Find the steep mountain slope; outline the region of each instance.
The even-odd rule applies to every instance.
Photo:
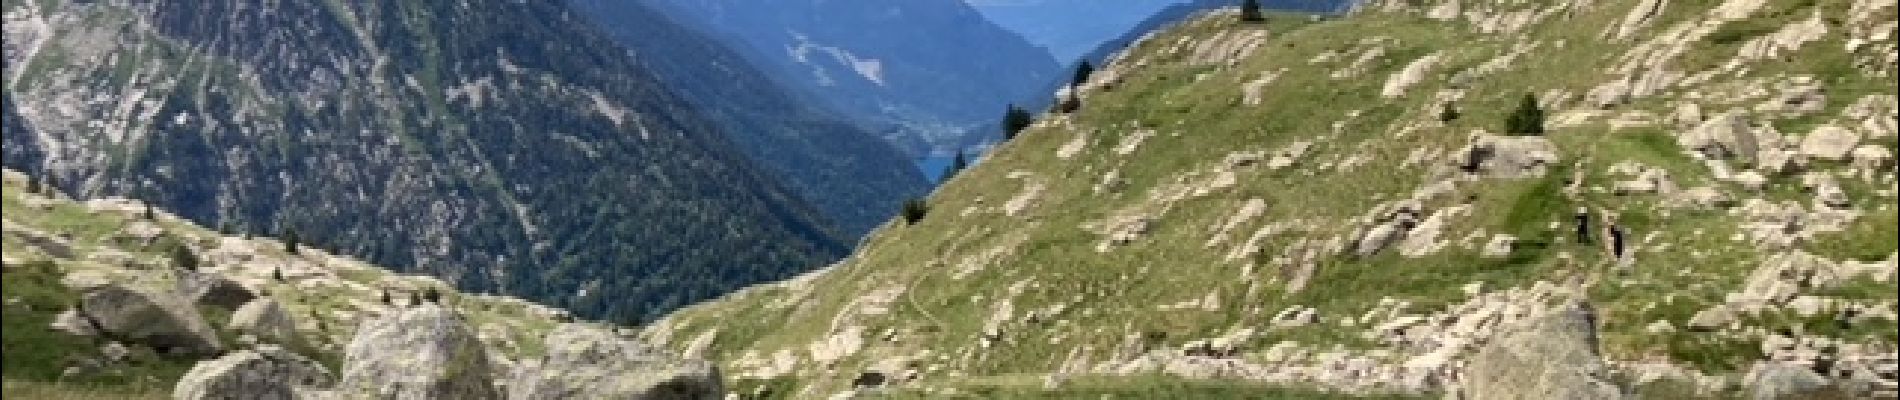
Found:
[[[635,54],[635,60],[707,114],[707,118],[720,126],[748,155],[774,171],[784,182],[834,220],[853,239],[893,216],[901,201],[921,195],[928,183],[905,155],[882,138],[798,94],[776,82],[738,53],[719,45],[719,41],[674,22],[639,1],[577,0],[568,3]]]
[[[152,200],[194,221],[256,233],[280,233],[406,271],[436,274],[471,292],[502,292],[569,307],[582,315],[632,322],[752,282],[786,276],[832,259],[846,248],[828,221],[747,159],[699,113],[625,56],[626,52],[559,3],[502,1],[436,2],[228,1],[8,1],[6,7],[10,106],[30,130],[6,132],[6,166],[37,174],[83,198],[118,194]]]
[[[983,131],[984,138],[969,133],[972,126],[993,123],[1009,103],[1039,95],[1039,86],[1059,76],[1059,67],[1046,51],[995,25],[960,0],[888,1],[864,0],[806,0],[762,2],[738,0],[645,0],[680,21],[724,39],[789,86],[826,101],[845,114],[858,117],[880,129],[886,139],[915,155],[957,149],[994,137],[994,131]]]
[[[1896,380],[1896,175],[1895,8],[1885,1],[1714,0],[1412,1],[1375,1],[1342,18],[1272,17],[1265,24],[1240,24],[1232,12],[1201,17],[1137,44],[1087,84],[1079,113],[1049,116],[934,192],[920,222],[885,225],[852,256],[826,269],[684,309],[647,328],[646,336],[682,349],[708,351],[734,376],[736,389],[815,398],[853,390],[907,396],[1054,391],[1053,396],[1170,385],[1290,385],[1364,394],[1463,394],[1468,398],[1614,398],[1617,391],[1664,399],[1758,395],[1894,396]],[[1545,135],[1506,136],[1507,120],[1529,121],[1538,112],[1516,112],[1528,92],[1542,111]],[[1578,209],[1589,221],[1579,238]]]
[[[514,298],[457,292],[437,278],[397,274],[362,261],[270,238],[224,235],[133,199],[101,198],[80,202],[30,181],[25,174],[5,169],[0,187],[5,295],[3,359],[4,395],[12,399],[244,399],[293,398],[280,391],[294,386],[341,390],[335,398],[369,398],[331,385],[340,376],[345,384],[410,391],[442,377],[456,377],[455,386],[513,385],[516,392],[552,387],[564,379],[585,380],[597,388],[639,388],[642,383],[686,382],[691,389],[708,386],[692,374],[668,375],[692,367],[693,361],[673,360],[674,371],[663,366],[672,357],[651,353],[639,356],[643,366],[611,365],[613,361],[561,358],[572,349],[601,345],[611,328],[600,324],[570,323],[567,312]],[[218,348],[216,353],[189,353],[176,350],[181,343]],[[392,331],[410,334],[404,343],[378,336]],[[489,376],[472,375],[470,365],[486,366]],[[437,398],[480,399],[470,395]]]

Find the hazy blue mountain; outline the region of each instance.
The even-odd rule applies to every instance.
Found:
[[[913,155],[946,151],[970,142],[971,128],[996,121],[1011,101],[1040,96],[1041,85],[1066,73],[1047,52],[992,22],[960,0],[797,0],[775,1],[737,0],[644,0],[682,21],[720,37],[792,88],[820,98],[840,111],[872,125],[880,134]]]
[[[444,277],[471,291],[498,291],[569,307],[583,316],[636,321],[758,281],[781,278],[830,262],[848,249],[846,238],[811,205],[746,156],[714,120],[724,110],[701,111],[563,3],[535,1],[116,0],[8,2],[4,163],[9,168],[44,175],[65,191],[81,197],[124,195],[148,199],[204,225],[283,235],[293,230],[306,244],[362,256],[382,265]]]
[[[1049,50],[1054,57],[1064,63],[1069,63],[1111,38],[1119,36],[1163,7],[1179,3],[1183,0],[964,0],[997,24],[1018,33],[1031,42]]]
[[[719,126],[747,153],[834,220],[853,238],[892,218],[902,200],[923,194],[929,184],[903,153],[877,135],[833,111],[806,94],[790,90],[737,52],[698,30],[677,23],[641,2],[609,0],[575,0],[568,2],[579,12],[632,52],[634,60],[705,113],[710,121]]]

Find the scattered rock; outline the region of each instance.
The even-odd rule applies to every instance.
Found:
[[[1884,171],[1888,172],[1894,158],[1893,154],[1886,148],[1875,145],[1863,145],[1854,149],[1851,154],[1854,166],[1862,171],[1877,172]]]
[[[114,284],[93,288],[83,295],[79,314],[90,321],[109,337],[140,343],[166,353],[179,353],[202,355],[216,354],[224,349],[219,339],[194,306],[172,294],[137,290]]]
[[[263,338],[271,339],[284,344],[296,336],[296,326],[295,321],[289,312],[284,309],[277,301],[267,298],[262,298],[247,303],[240,307],[232,314],[229,324],[229,328]]]
[[[98,328],[90,321],[83,316],[76,310],[68,310],[56,315],[50,325],[52,329],[72,335],[84,337],[95,336],[99,334]]]
[[[1780,399],[1826,386],[1828,382],[1826,378],[1805,367],[1769,361],[1755,363],[1743,380],[1753,393],[1752,399],[1763,400]]]
[[[1800,148],[1801,155],[1818,159],[1835,161],[1844,160],[1856,146],[1861,138],[1858,132],[1832,125],[1824,125],[1811,132],[1801,141]]]
[[[1473,144],[1463,151],[1462,167],[1465,171],[1500,178],[1517,178],[1542,176],[1553,164],[1559,161],[1555,146],[1546,138],[1539,136],[1502,136],[1480,135],[1475,139]]]
[[[1746,114],[1740,111],[1732,111],[1710,119],[1693,129],[1678,136],[1678,144],[1685,148],[1699,152],[1712,159],[1738,159],[1746,163],[1755,163],[1759,149],[1753,127]]]
[[[299,391],[330,385],[334,380],[331,372],[315,361],[288,351],[278,346],[266,345],[253,350],[241,350],[216,359],[201,361],[182,377],[174,388],[173,398],[180,400],[216,400],[229,399],[286,400],[302,398]]]
[[[1403,96],[1407,88],[1423,80],[1425,75],[1438,64],[1442,57],[1441,53],[1434,53],[1415,60],[1400,71],[1393,74],[1384,85],[1382,92],[1382,97],[1389,98]]]
[[[141,219],[129,222],[110,238],[111,242],[125,248],[146,248],[156,243],[165,233],[164,229],[150,221]]]
[[[1472,358],[1466,372],[1463,390],[1467,400],[1506,399],[1620,399],[1625,397],[1621,389],[1609,380],[1609,370],[1598,354],[1594,312],[1582,303],[1573,303],[1550,312],[1496,338]]]
[[[520,400],[563,399],[719,399],[725,395],[717,368],[706,361],[677,359],[633,340],[619,337],[602,328],[580,324],[566,324],[557,328],[545,338],[548,355],[540,368],[521,371],[509,387],[509,399]]]
[[[179,292],[196,304],[217,306],[229,310],[238,308],[258,297],[254,292],[237,282],[217,274],[192,271],[180,271],[176,286]]]
[[[1501,234],[1493,236],[1483,249],[1482,256],[1488,258],[1502,258],[1510,255],[1517,241],[1517,237],[1507,234]]]

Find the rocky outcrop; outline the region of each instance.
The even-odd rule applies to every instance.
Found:
[[[1759,362],[1750,369],[1744,379],[1748,387],[1752,389],[1752,399],[1761,400],[1783,399],[1804,392],[1818,389],[1827,385],[1829,380],[1805,367],[1774,362]]]
[[[182,377],[174,388],[173,398],[177,400],[209,400],[236,399],[259,400],[287,400],[300,398],[299,389],[331,385],[334,379],[331,373],[319,363],[276,346],[266,345],[253,350],[243,350],[215,359],[200,362]]]
[[[1442,57],[1441,53],[1434,53],[1415,60],[1400,71],[1393,74],[1387,81],[1382,90],[1382,98],[1393,98],[1403,96],[1408,88],[1422,81],[1427,73],[1439,63]]]
[[[181,298],[167,293],[133,289],[119,284],[109,284],[92,289],[83,295],[79,314],[89,321],[108,337],[144,344],[162,352],[205,355],[218,353],[224,349],[215,333],[196,308]]]
[[[289,312],[285,310],[281,304],[274,300],[266,298],[252,301],[245,304],[232,314],[228,327],[237,331],[254,335],[260,338],[286,342],[295,337],[296,333],[295,321]]]
[[[1860,134],[1851,130],[1831,125],[1824,125],[1811,132],[1800,142],[1800,154],[1813,158],[1836,161],[1846,159],[1860,140]]]
[[[1516,178],[1542,176],[1550,166],[1559,160],[1555,147],[1547,138],[1536,136],[1500,136],[1480,135],[1474,139],[1474,143],[1463,151],[1462,169],[1468,172],[1496,178]]]
[[[194,304],[218,306],[227,309],[235,309],[244,305],[256,298],[256,294],[241,284],[222,276],[215,274],[190,271],[183,271],[178,278],[176,286],[178,291]]]
[[[347,348],[341,382],[333,396],[340,398],[369,398],[398,400],[453,399],[480,400],[502,398],[493,383],[496,377],[485,348],[461,316],[452,310],[435,305],[423,305],[392,314],[381,319],[365,322]]]
[[[1598,354],[1594,312],[1584,303],[1574,303],[1555,310],[1495,339],[1475,356],[1468,367],[1464,384],[1464,398],[1472,400],[1507,399],[1625,399],[1623,391],[1609,380],[1609,370]]]
[[[1736,158],[1748,162],[1753,162],[1759,150],[1751,123],[1745,114],[1738,112],[1730,112],[1710,119],[1678,137],[1678,144],[1685,148],[1700,152],[1709,158],[1720,159]]]
[[[538,368],[523,368],[509,386],[509,400],[591,399],[717,399],[724,396],[719,371],[706,361],[677,359],[632,339],[620,337],[605,328],[581,324],[567,324],[555,329],[545,339],[548,355]]]

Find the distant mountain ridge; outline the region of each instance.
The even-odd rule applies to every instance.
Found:
[[[848,249],[846,235],[768,170],[748,159],[709,116],[662,83],[614,42],[561,3],[494,0],[413,2],[251,1],[165,1],[6,2],[9,79],[6,83],[5,163],[84,198],[117,195],[147,199],[198,223],[239,231],[297,236],[305,242],[406,271],[438,275],[471,292],[500,292],[573,309],[578,315],[632,323],[758,280],[781,278],[830,261]]]
[[[890,219],[903,200],[925,193],[928,183],[903,153],[880,137],[807,94],[791,90],[744,56],[690,25],[684,25],[638,1],[572,0],[567,3],[631,52],[635,62],[657,75],[658,80],[692,103],[735,142],[737,146],[839,224],[846,236],[853,238]]]
[[[1036,96],[1042,84],[1065,73],[1047,52],[989,21],[961,0],[884,1],[880,0],[800,0],[763,2],[743,0],[643,0],[683,22],[720,37],[789,86],[822,100],[841,112],[859,118],[912,156],[949,152],[982,140],[973,138],[971,128],[998,120],[1009,103]]]

